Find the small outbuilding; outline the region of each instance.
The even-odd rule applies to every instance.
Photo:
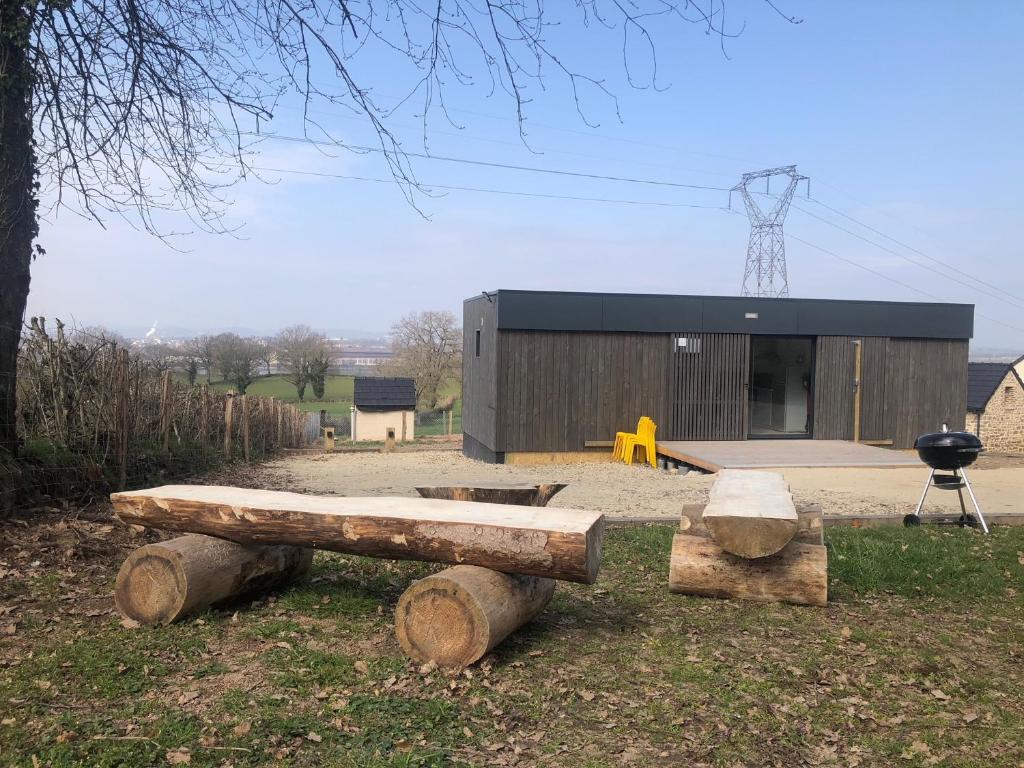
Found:
[[[1024,452],[1024,380],[1021,375],[1024,370],[1024,356],[1012,363],[986,362],[970,363],[968,367],[967,418],[966,429],[979,437],[987,450],[1003,452]]]
[[[973,332],[974,305],[808,299],[584,293],[502,290],[476,296],[464,302],[463,409],[464,453],[494,463],[592,458],[596,450],[605,455],[617,431],[634,431],[639,416],[649,416],[657,423],[657,442],[786,439],[856,440],[910,449],[917,435],[941,428],[963,429],[966,415],[968,348]]]
[[[352,441],[385,441],[389,435],[397,441],[413,440],[415,436],[414,431],[416,398],[415,383],[412,378],[390,377],[354,377],[354,406],[352,424]]]

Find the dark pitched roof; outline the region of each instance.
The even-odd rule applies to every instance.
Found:
[[[1005,377],[1013,368],[1013,363],[989,362],[970,362],[968,368],[967,411],[982,411]]]
[[[365,377],[356,377],[354,381],[354,403],[357,408],[364,410],[414,410],[416,403],[415,385],[413,378]]]

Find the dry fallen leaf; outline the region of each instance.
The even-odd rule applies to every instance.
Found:
[[[931,690],[931,694],[937,699],[941,701],[947,701],[951,698],[940,689],[936,688],[936,689]]]
[[[58,744],[61,744],[69,742],[77,738],[77,733],[73,731],[62,731],[58,735],[56,740]]]
[[[311,731],[306,736],[307,739],[315,743],[319,743],[322,742],[322,736],[315,732]]]
[[[189,751],[182,748],[175,750],[170,750],[166,753],[165,758],[170,765],[178,765],[189,764],[191,761],[191,755]]]
[[[356,660],[353,665],[356,672],[365,675],[369,673],[369,670],[367,662],[362,660]]]
[[[139,622],[133,619],[125,617],[120,623],[120,626],[126,629],[132,630],[137,629],[141,626]]]
[[[843,626],[840,633],[842,638],[847,639],[851,638],[852,633],[852,629],[848,626]]]
[[[595,694],[590,691],[582,690],[579,695],[586,701],[591,701],[595,698]]]
[[[243,721],[235,726],[232,731],[235,736],[241,737],[247,735],[251,731],[252,725],[250,721]]]
[[[201,692],[198,691],[187,691],[182,693],[178,700],[178,704],[180,705],[188,703],[198,698]]]

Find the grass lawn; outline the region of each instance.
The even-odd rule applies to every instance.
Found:
[[[155,629],[122,627],[110,599],[116,567],[133,542],[120,528],[104,533],[106,520],[62,522],[54,517],[28,528],[11,524],[0,529],[0,763],[13,765],[116,766],[187,764],[194,766],[317,766],[568,765],[577,768],[604,766],[1018,766],[1024,758],[1024,605],[1021,594],[1024,529],[999,529],[991,536],[948,528],[829,530],[831,599],[826,609],[684,597],[666,592],[667,560],[672,530],[664,526],[609,530],[600,580],[594,587],[560,584],[550,608],[472,669],[456,674],[409,665],[393,637],[393,609],[402,589],[433,566],[318,553],[311,581],[266,599],[215,610],[182,624]]]

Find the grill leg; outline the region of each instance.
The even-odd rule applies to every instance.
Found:
[[[936,470],[933,467],[926,482],[914,515],[920,516],[926,496],[931,485]]]
[[[967,512],[963,496],[962,483],[957,489],[958,493],[958,497],[961,509],[962,521],[966,521],[967,517]],[[954,470],[954,476],[961,477],[959,470]]]
[[[989,533],[989,529],[988,527],[969,481],[965,470],[961,470],[963,479],[975,508],[977,513],[978,520],[985,535]]]

